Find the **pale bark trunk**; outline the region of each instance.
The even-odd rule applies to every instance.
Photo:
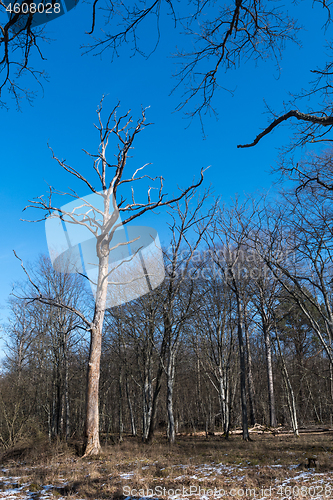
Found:
[[[272,362],[272,349],[271,344],[270,333],[268,327],[263,320],[263,327],[266,355],[267,376],[268,384],[269,405],[270,425],[272,427],[277,427],[276,414],[275,404],[274,389],[273,371]]]
[[[246,317],[245,318],[245,337],[246,341],[247,363],[247,376],[248,384],[249,400],[249,404],[250,422],[251,426],[254,426],[256,422],[255,411],[255,392],[253,379],[252,368],[252,360],[250,348],[249,335],[248,327]]]
[[[286,391],[288,406],[290,414],[293,431],[295,435],[295,436],[299,437],[299,432],[298,428],[297,415],[295,398],[293,389],[292,388],[290,380],[289,375],[285,366],[284,359],[283,361],[283,376],[286,389]]]
[[[143,395],[142,393],[143,401],[143,441],[147,441],[150,427],[152,412],[152,388],[151,373],[151,368],[148,364],[148,368],[146,365],[143,387]],[[150,363],[150,359],[148,362]]]
[[[230,395],[228,377],[227,372],[219,375],[219,393],[220,407],[223,425],[223,431],[227,439],[229,435],[230,426],[229,397]]]
[[[175,373],[175,365],[174,354],[170,353],[168,362],[167,373],[167,403],[168,425],[168,435],[169,443],[172,444],[175,442],[175,427],[173,407],[173,393]]]
[[[282,352],[279,338],[276,332],[276,336],[279,354],[282,366],[282,372],[286,390],[287,401],[290,414],[293,431],[295,436],[299,437],[296,405],[294,393],[289,376],[284,358]]]
[[[97,455],[100,451],[101,448],[99,438],[99,389],[100,367],[101,345],[101,332],[94,328],[91,329],[91,339],[89,359],[87,379],[86,414],[85,439],[85,451],[84,455]]]
[[[89,360],[87,378],[86,411],[85,434],[85,451],[84,456],[91,455],[98,455],[101,449],[99,437],[99,391],[100,365],[102,338],[102,332],[106,301],[107,291],[108,260],[109,254],[100,257],[99,262],[99,273],[94,316],[90,334],[91,334]]]
[[[248,426],[247,415],[246,389],[246,376],[245,361],[244,348],[242,334],[242,327],[239,320],[238,329],[239,346],[240,364],[240,370],[241,374],[240,378],[241,386],[241,395],[242,417],[243,440],[249,440]]]

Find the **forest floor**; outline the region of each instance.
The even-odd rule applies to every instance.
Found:
[[[0,456],[0,497],[8,500],[37,499],[60,499],[74,500],[143,498],[205,500],[218,498],[229,499],[273,500],[310,498],[315,499],[333,499],[333,431],[302,433],[298,439],[290,434],[265,432],[251,433],[251,442],[244,442],[239,434],[232,434],[228,441],[218,435],[179,435],[175,445],[170,447],[163,436],[158,436],[152,445],[142,444],[138,438],[126,437],[122,443],[104,446],[99,458],[79,458],[74,446],[42,441],[33,446],[26,444],[4,451]],[[316,467],[309,467],[309,458],[312,466],[314,458]]]

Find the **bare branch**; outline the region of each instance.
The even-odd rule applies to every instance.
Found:
[[[256,145],[263,137],[267,135],[276,127],[281,123],[289,119],[290,118],[294,117],[298,120],[309,122],[314,124],[318,124],[324,126],[333,126],[333,116],[318,116],[310,114],[302,113],[297,110],[291,110],[273,121],[265,130],[258,135],[252,143],[240,145],[237,145],[237,148],[243,148],[252,147]]]
[[[22,259],[16,254],[15,250],[13,250],[14,255],[20,262],[23,270],[27,277],[29,282],[33,287],[36,291],[36,296],[30,297],[25,297],[25,299],[31,302],[37,301],[41,303],[56,307],[61,309],[63,308],[77,315],[86,325],[90,330],[92,323],[84,316],[82,312],[73,307],[72,307],[65,303],[59,302],[56,299],[43,296],[43,295],[38,286],[34,282],[31,278],[28,272],[23,263]]]

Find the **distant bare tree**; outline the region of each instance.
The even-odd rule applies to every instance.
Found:
[[[200,268],[190,265],[216,212],[215,206],[205,214],[203,207],[209,196],[209,191],[202,196],[195,199],[193,194],[186,194],[182,203],[178,201],[170,213],[172,220],[170,227],[172,234],[169,250],[165,253],[166,269],[167,275],[165,285],[160,289],[163,306],[163,343],[165,343],[165,360],[161,359],[161,363],[165,372],[167,381],[167,405],[168,427],[168,437],[171,444],[175,442],[175,423],[173,405],[173,398],[175,379],[176,360],[182,338],[186,330],[191,316],[192,304],[194,294],[195,280],[200,272]]]
[[[245,327],[246,318],[247,314],[245,309],[248,303],[246,299],[248,280],[244,249],[246,248],[247,234],[246,230],[240,226],[238,218],[240,213],[250,211],[249,218],[251,222],[254,212],[249,209],[245,202],[242,206],[237,203],[229,210],[224,207],[220,209],[219,214],[210,233],[210,248],[215,263],[223,275],[227,285],[234,296],[236,304],[235,321],[238,339],[240,370],[241,403],[243,438],[246,441],[250,439],[248,429],[247,388],[246,384],[247,374],[246,358]]]
[[[232,368],[235,363],[235,340],[233,316],[234,300],[231,290],[226,284],[224,277],[220,276],[214,267],[212,259],[208,259],[203,256],[204,276],[196,282],[196,292],[193,306],[194,310],[193,341],[195,351],[204,371],[219,397],[221,417],[225,437],[228,438],[230,429],[230,403]]]

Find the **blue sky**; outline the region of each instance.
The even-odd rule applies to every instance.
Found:
[[[0,304],[5,307],[13,282],[24,279],[24,275],[13,253],[13,248],[24,262],[32,262],[42,253],[47,253],[44,224],[23,222],[21,218],[39,218],[37,211],[22,212],[28,200],[46,193],[48,183],[63,191],[73,186],[83,196],[87,190],[62,170],[53,159],[47,146],[48,142],[58,157],[65,158],[69,164],[93,179],[91,163],[82,151],[82,147],[92,153],[98,149],[98,135],[92,124],[96,122],[96,109],[102,95],[106,95],[104,106],[106,114],[119,101],[124,112],[131,108],[134,120],[138,117],[142,106],[147,107],[147,121],[155,123],[138,135],[129,168],[130,172],[148,162],[154,164],[146,171],[153,175],[162,175],[165,179],[165,192],[175,193],[178,185],[185,188],[204,167],[211,166],[205,176],[205,186],[212,185],[216,195],[226,202],[237,193],[248,193],[270,188],[275,178],[270,173],[270,167],[277,159],[277,148],[287,142],[290,130],[283,126],[252,149],[236,149],[236,144],[252,140],[267,122],[264,100],[277,111],[282,111],[282,102],[288,100],[288,91],[299,91],[311,78],[310,70],[321,64],[325,59],[323,47],[324,33],[319,31],[325,20],[323,9],[302,3],[298,10],[304,27],[311,26],[311,30],[301,33],[303,48],[288,43],[281,65],[280,77],[273,61],[269,60],[247,63],[240,68],[220,77],[220,85],[236,90],[233,95],[222,90],[215,95],[214,103],[219,117],[204,116],[206,138],[203,137],[199,121],[195,119],[190,126],[181,113],[174,110],[180,99],[180,91],[168,96],[176,81],[170,77],[175,70],[175,60],[170,56],[176,44],[183,41],[177,36],[170,18],[163,18],[161,25],[161,40],[157,49],[147,60],[139,56],[131,57],[129,48],[125,46],[111,64],[111,54],[106,52],[102,57],[82,54],[81,45],[89,43],[89,37],[83,33],[89,29],[90,4],[81,2],[75,9],[45,26],[45,32],[53,41],[42,46],[46,61],[33,60],[49,74],[49,81],[44,83],[44,92],[39,92],[32,106],[23,101],[21,113],[16,110],[14,102],[10,103],[9,112],[1,108],[1,208],[2,242],[0,252]],[[166,242],[166,214],[162,213],[144,217],[140,224],[149,224],[160,232],[162,241]],[[155,35],[147,26],[141,33],[143,46],[152,47]],[[25,79],[25,85],[37,90],[34,81]],[[7,314],[3,308],[2,318]]]

